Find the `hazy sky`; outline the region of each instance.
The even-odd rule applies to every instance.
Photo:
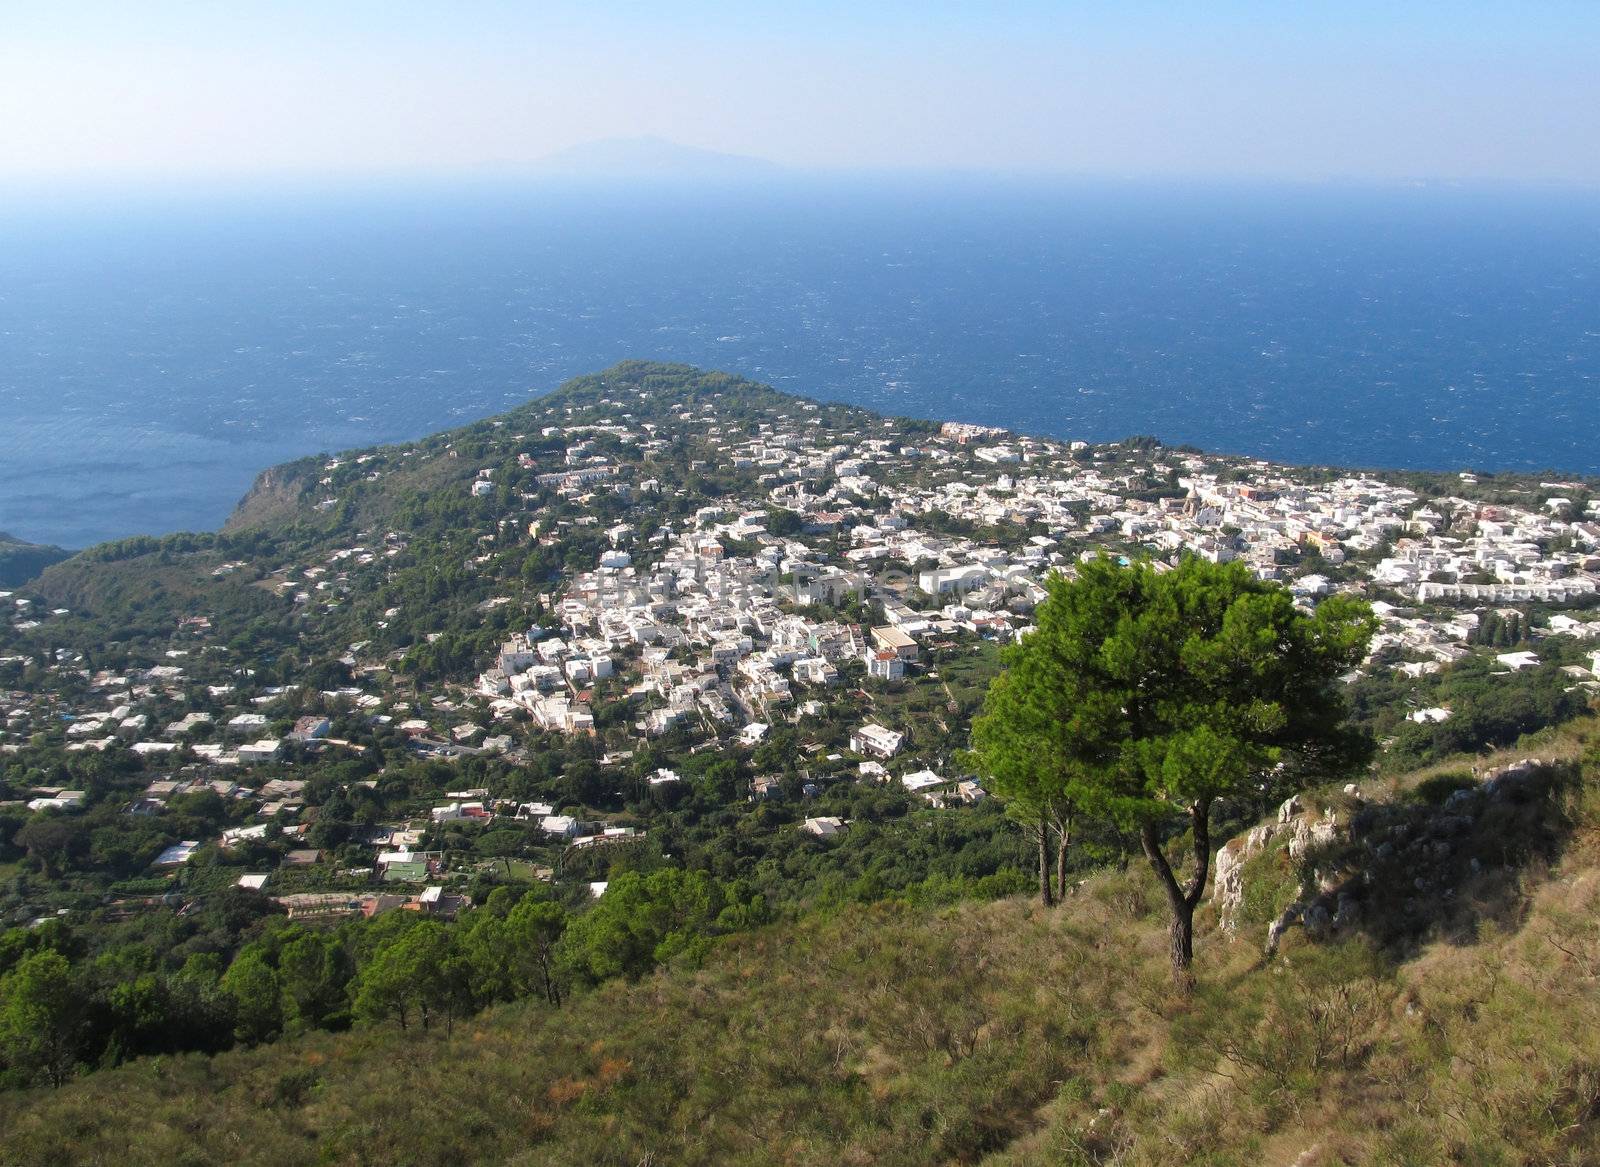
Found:
[[[585,139],[650,134],[803,167],[950,167],[1134,175],[1520,179],[1600,183],[1600,0],[1104,0],[810,0],[658,0],[520,0],[0,0],[0,177],[453,169],[534,158]]]

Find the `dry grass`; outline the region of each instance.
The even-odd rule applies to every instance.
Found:
[[[1575,1164],[1600,1162],[1600,787],[1593,772],[1582,786],[1553,792],[1565,805],[1524,820],[1541,830],[1559,822],[1573,833],[1543,864],[1495,874],[1478,894],[1518,898],[1517,913],[1483,912],[1474,937],[1422,938],[1401,961],[1361,937],[1324,945],[1293,936],[1277,961],[1262,967],[1256,942],[1199,937],[1200,990],[1186,1003],[1169,988],[1160,900],[1141,868],[1098,874],[1054,912],[1019,899],[932,911],[885,904],[733,937],[700,969],[670,968],[635,985],[614,983],[551,1013],[526,1003],[488,1013],[450,1036],[379,1030],[305,1037],[256,1051],[146,1061],[87,1077],[63,1090],[0,1099],[0,1162],[22,1164],[330,1163],[335,1164],[796,1164],[1053,1166],[1061,1164]]]
[[[1476,754],[1458,754],[1404,774],[1370,780],[1361,784],[1363,795],[1370,798],[1392,798],[1414,789],[1426,781],[1443,775],[1478,772],[1484,773],[1530,757],[1551,761],[1577,762],[1600,742],[1600,717],[1588,715],[1523,736],[1512,746]]]

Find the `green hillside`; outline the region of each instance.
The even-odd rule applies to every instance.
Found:
[[[640,395],[625,418],[670,427],[678,411],[711,407],[730,424],[749,425],[760,419],[802,419],[812,434],[844,440],[892,424],[901,436],[928,431],[929,423],[885,418],[856,407],[817,404],[732,374],[652,362],[626,361],[602,372],[577,378],[501,414],[412,442],[299,459],[264,470],[220,531],[131,537],[48,558],[32,571],[31,593],[73,612],[74,619],[51,630],[57,639],[98,656],[102,646],[157,639],[189,614],[206,613],[219,639],[342,652],[351,640],[399,649],[442,627],[487,653],[510,627],[485,629],[479,605],[507,586],[551,585],[566,565],[603,540],[580,524],[629,518],[641,528],[684,521],[700,503],[733,496],[756,485],[756,475],[712,464],[704,447],[677,439],[640,467],[677,490],[628,504],[612,495],[573,505],[536,485],[536,475],[562,468],[563,436],[543,432],[553,420],[570,425],[611,421],[619,394]],[[379,539],[384,532],[403,533],[407,552],[361,586],[339,612],[293,613],[281,602],[282,575],[344,547]],[[510,536],[535,494],[561,536],[559,545],[540,550]],[[414,624],[385,622],[384,609],[414,598],[432,617]],[[467,492],[481,469],[494,468],[499,489],[487,498]],[[637,451],[604,437],[600,447],[619,460],[641,461]],[[479,554],[493,532],[493,559],[463,571],[462,561]],[[453,672],[466,673],[472,653],[462,651]]]
[[[60,547],[31,543],[4,532],[0,532],[0,587],[13,587],[29,581],[52,564],[67,558],[73,553]]]
[[[146,1059],[50,1090],[0,1096],[6,1163],[697,1164],[1299,1164],[1581,1164],[1600,1156],[1600,932],[1600,757],[1589,722],[1538,743],[1549,763],[1478,790],[1468,777],[1406,781],[1369,795],[1365,823],[1301,871],[1353,865],[1372,887],[1367,920],[1336,941],[1316,942],[1292,928],[1274,959],[1261,959],[1262,930],[1297,880],[1285,850],[1271,847],[1248,865],[1236,940],[1223,937],[1213,911],[1201,926],[1198,993],[1187,1002],[1171,990],[1160,895],[1143,866],[1094,874],[1057,910],[1019,899],[928,910],[893,904],[858,906],[724,939],[698,967],[681,961],[633,983],[614,981],[557,1009],[525,1002],[497,1008],[445,1031],[379,1026],[218,1055]],[[1583,763],[1548,759],[1585,751]]]

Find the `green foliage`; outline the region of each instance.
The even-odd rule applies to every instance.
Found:
[[[1553,662],[1507,674],[1482,658],[1470,658],[1440,676],[1427,693],[1427,703],[1451,709],[1451,717],[1439,723],[1396,722],[1393,727],[1394,738],[1384,754],[1384,767],[1395,772],[1412,769],[1459,754],[1512,745],[1523,735],[1570,720],[1587,710],[1589,697]]]
[[[379,946],[360,970],[355,981],[354,1005],[357,1016],[370,1020],[396,1019],[404,1030],[415,1017],[426,1030],[438,1017],[450,1022],[471,1008],[471,970],[450,929],[440,921],[417,918],[396,936]]]
[[[1104,557],[1082,564],[1075,579],[1053,576],[1033,634],[1006,652],[1006,672],[994,682],[973,731],[978,758],[1003,792],[1031,815],[1054,800],[1078,806],[1136,831],[1173,907],[1173,966],[1180,978],[1188,968],[1192,914],[1204,889],[1210,856],[1209,825],[1212,804],[1221,798],[1259,798],[1273,769],[1292,763],[1295,774],[1334,774],[1367,756],[1368,743],[1345,726],[1346,709],[1336,679],[1361,660],[1376,624],[1366,604],[1336,595],[1308,616],[1298,611],[1287,588],[1257,580],[1238,562],[1220,566],[1192,557],[1165,574],[1144,563],[1124,565]],[[1181,887],[1162,846],[1161,832],[1176,810],[1188,815],[1196,872]]]
[[[48,879],[57,879],[87,852],[89,843],[87,825],[75,815],[36,815],[14,835],[16,844],[26,850],[28,856]]]
[[[712,936],[762,921],[766,908],[761,898],[742,902],[737,889],[728,887],[703,873],[667,868],[648,874],[625,872],[611,881],[598,905],[569,924],[560,942],[560,963],[575,976],[592,984],[616,976],[636,977],[655,965],[685,954],[694,959],[703,955]]]
[[[284,945],[279,955],[278,970],[286,1019],[297,1028],[340,1028],[348,1016],[346,988],[352,974],[349,954],[335,936],[310,932]]]
[[[528,996],[539,991],[553,1006],[562,1003],[558,971],[560,944],[569,922],[568,913],[561,904],[530,895],[524,897],[510,912],[505,921],[504,950],[509,953],[509,994],[515,997]]]
[[[35,577],[47,567],[69,557],[72,553],[60,547],[28,543],[4,532],[0,532],[0,587],[16,587]]]
[[[783,508],[768,508],[765,521],[765,528],[770,534],[781,537],[797,537],[804,529],[803,519],[798,512]]]
[[[1269,850],[1249,861],[1242,872],[1243,898],[1235,920],[1240,928],[1265,928],[1280,917],[1286,908],[1299,899],[1302,891],[1301,875],[1290,862],[1286,849],[1280,847]]]
[[[1131,825],[1165,817],[1173,808],[1245,793],[1291,751],[1313,755],[1330,773],[1362,756],[1362,742],[1343,731],[1344,710],[1335,679],[1359,661],[1376,625],[1364,604],[1333,596],[1308,617],[1297,610],[1286,588],[1255,580],[1241,564],[1216,565],[1192,558],[1164,575],[1141,563],[1124,567],[1104,558],[1083,565],[1076,581],[1053,580],[1050,599],[1039,611],[1039,628],[1008,663],[1044,673],[1041,682],[1063,692],[1055,746],[1064,757],[1087,768],[1111,812]]]
[[[256,1044],[273,1039],[282,1028],[283,1016],[282,987],[277,973],[259,948],[249,947],[242,951],[229,966],[221,981],[221,989],[234,1001],[235,1017],[235,1037],[246,1044]]]
[[[1592,1112],[1600,1033],[1591,1023],[1594,971],[1600,967],[1597,758],[1575,790],[1529,784],[1519,804],[1529,835],[1564,841],[1540,863],[1500,873],[1517,897],[1495,926],[1428,945],[1412,960],[1360,937],[1321,945],[1296,936],[1276,962],[1262,966],[1254,946],[1220,940],[1191,1000],[1175,1007],[1165,989],[1167,945],[1154,913],[1162,893],[1146,869],[1101,871],[1055,912],[1016,899],[950,906],[852,905],[729,937],[695,962],[677,962],[634,983],[620,978],[552,1006],[544,999],[500,1006],[457,1033],[385,1024],[338,1035],[310,1032],[258,1050],[141,1060],[44,1092],[0,1096],[7,1161],[46,1164],[110,1160],[138,1164],[240,1158],[266,1163],[403,1161],[425,1166],[491,1161],[763,1165],[780,1149],[793,1163],[981,1164],[996,1166],[1263,1162],[1318,1145],[1329,1162],[1591,1163],[1600,1149]],[[521,912],[549,936],[561,922],[552,900],[499,890],[456,927],[457,942]],[[703,921],[711,893],[686,881],[628,891],[634,876],[614,880],[642,918],[672,904]],[[439,924],[396,911],[348,937],[361,961]],[[1460,881],[1455,899],[1494,909],[1482,886]],[[1272,852],[1246,878],[1273,883],[1284,870]],[[1438,810],[1408,799],[1395,812],[1438,817]],[[448,957],[435,929],[423,947]],[[1409,879],[1397,879],[1396,896],[1417,894]]]
[[[1007,796],[1036,802],[1042,787],[1076,791],[1130,825],[1171,814],[1172,807],[1237,794],[1281,760],[1286,748],[1352,746],[1337,733],[1342,710],[1331,684],[1335,675],[1358,659],[1372,628],[1369,614],[1336,597],[1308,618],[1297,613],[1286,590],[1256,581],[1237,564],[1218,567],[1193,558],[1166,575],[1144,565],[1121,566],[1104,558],[1084,564],[1075,580],[1054,576],[1034,634],[1006,652],[1006,673],[993,684],[973,733],[979,757]]]
[[[26,1081],[41,1079],[58,1087],[70,1076],[77,1059],[79,1033],[82,1021],[82,1001],[78,983],[67,959],[56,951],[42,950],[22,959],[0,983],[0,1051],[9,1070]]]

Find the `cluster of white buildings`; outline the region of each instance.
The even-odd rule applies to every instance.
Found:
[[[1312,472],[1164,449],[1107,451],[950,422],[936,433],[880,420],[851,435],[808,422],[819,407],[804,402],[731,421],[712,399],[679,403],[662,424],[635,419],[641,396],[616,395],[602,424],[553,403],[537,433],[538,449],[461,476],[471,494],[499,499],[505,480],[521,480],[510,511],[476,536],[467,564],[489,570],[495,555],[536,544],[555,546],[576,529],[601,550],[542,597],[540,625],[507,638],[468,691],[400,692],[362,685],[323,694],[438,751],[512,750],[512,736],[487,730],[483,710],[557,734],[594,732],[596,700],[631,699],[630,726],[646,736],[687,728],[697,738],[759,745],[779,723],[827,715],[848,682],[873,693],[926,678],[934,652],[1024,635],[1050,575],[1095,554],[1240,561],[1260,577],[1283,580],[1306,605],[1338,589],[1367,591],[1382,622],[1374,651],[1398,650],[1396,667],[1418,677],[1466,657],[1489,613],[1584,602],[1600,593],[1600,503],[1575,504],[1576,484],[1548,483],[1516,506],[1442,494],[1431,498],[1367,475]],[[177,638],[166,660],[136,673],[87,675],[87,697],[59,707],[36,694],[0,694],[0,749],[15,751],[28,735],[61,725],[70,751],[123,745],[142,755],[236,767],[227,797],[258,797],[266,815],[294,805],[299,793],[259,785],[288,751],[331,743],[327,720],[285,705],[284,690],[259,688],[242,669],[235,684],[197,685],[186,645]],[[380,529],[256,581],[290,600],[302,614],[335,609],[385,576],[409,547],[407,534]],[[886,712],[855,723],[848,742],[866,780],[895,781],[935,801],[975,801],[982,788],[941,777]],[[411,449],[326,463],[324,510],[350,482],[377,480],[419,453]],[[1600,617],[1581,610],[1542,614],[1539,634],[1600,640]],[[68,613],[0,592],[0,614],[21,631]],[[620,515],[616,501],[677,501],[665,526],[640,528],[646,508]],[[736,489],[690,499],[682,461],[693,474],[732,476]],[[435,809],[439,822],[500,812],[468,797]],[[547,811],[539,817],[552,837],[608,839]],[[360,680],[373,664],[359,643],[342,658]],[[75,791],[40,790],[40,805],[70,809]],[[1500,652],[1507,671],[1537,663],[1536,652]],[[151,790],[145,800],[156,809],[177,790]],[[402,613],[390,607],[376,623],[380,631]],[[531,447],[534,431],[505,437]],[[60,649],[56,668],[80,664]],[[678,780],[661,770],[652,786]]]
[[[650,459],[673,444],[704,454],[690,470],[730,469],[747,476],[748,490],[699,507],[693,517],[643,535],[627,522],[615,523],[594,568],[564,580],[554,604],[555,625],[509,642],[478,685],[501,713],[527,712],[539,727],[569,733],[593,728],[584,694],[613,675],[642,702],[636,728],[651,735],[686,726],[721,737],[795,716],[859,661],[869,682],[900,682],[915,676],[924,646],[1016,637],[1026,631],[1049,574],[1104,551],[1172,562],[1186,553],[1218,562],[1241,560],[1260,577],[1282,580],[1308,605],[1335,590],[1365,587],[1418,605],[1377,604],[1384,628],[1376,646],[1401,648],[1407,669],[1425,671],[1465,656],[1478,620],[1470,606],[1573,600],[1600,591],[1600,509],[1581,513],[1559,495],[1516,508],[1433,497],[1366,475],[1333,475],[1162,449],[1108,452],[954,422],[909,439],[886,421],[841,443],[835,430],[807,426],[808,402],[768,419],[731,424],[710,401],[679,404],[665,427],[635,421],[635,398],[620,394],[601,403],[616,414],[606,425],[565,425],[556,406],[540,437],[566,439],[565,467],[549,482],[574,499],[598,482],[611,491],[661,492]],[[854,599],[884,614],[877,627],[822,617]],[[605,459],[592,444],[600,432],[622,438],[640,459]],[[1585,636],[1589,621],[1573,620],[1550,632]],[[559,538],[537,515],[527,528],[543,539]],[[1352,584],[1351,563],[1361,563],[1367,580]]]
[[[1404,534],[1372,573],[1375,581],[1420,601],[1462,601],[1469,604],[1568,603],[1594,596],[1600,589],[1600,506],[1591,515],[1574,516],[1566,499],[1552,498],[1536,509],[1479,505],[1460,498],[1445,498],[1415,509],[1409,519]]]

